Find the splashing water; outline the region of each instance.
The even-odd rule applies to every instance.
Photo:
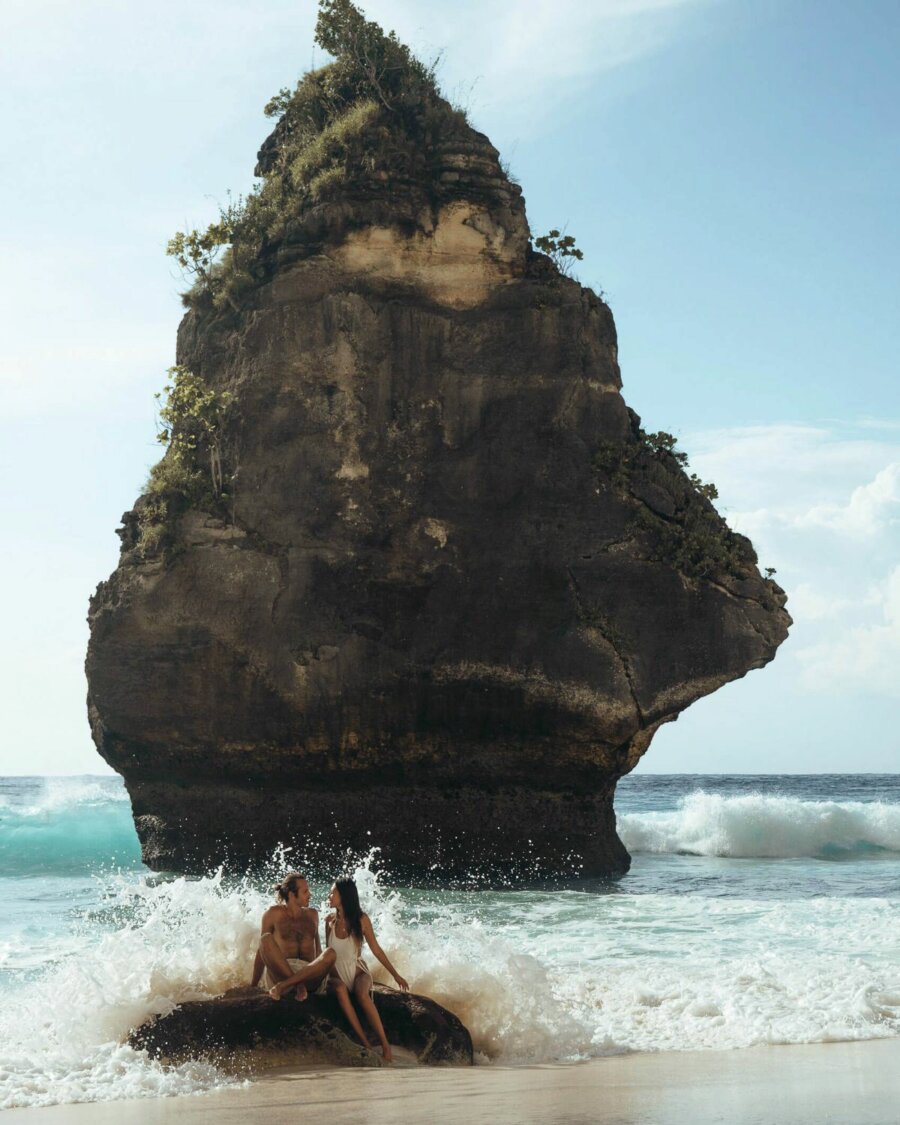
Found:
[[[900,1035],[900,864],[890,836],[900,801],[813,801],[782,795],[693,793],[671,799],[669,808],[628,808],[619,816],[622,835],[636,855],[634,875],[617,885],[558,891],[440,891],[390,887],[378,869],[377,851],[355,860],[355,876],[380,942],[411,985],[456,1012],[471,1030],[479,1061],[510,1064],[576,1059],[631,1050],[726,1048],[762,1043],[824,1041]],[[291,851],[273,857],[272,871],[253,877],[162,878],[139,868],[104,869],[131,818],[114,779],[100,787],[43,788],[0,805],[0,841],[25,826],[54,840],[69,817],[98,826],[97,845],[81,883],[62,865],[38,877],[27,873],[0,879],[0,890],[18,910],[16,927],[0,925],[0,1107],[192,1093],[243,1079],[204,1062],[165,1067],[124,1045],[129,1029],[188,1000],[205,998],[249,981],[260,917],[272,900],[267,886],[293,862]],[[877,847],[882,860],[722,859],[752,853],[762,838],[776,855],[830,854],[829,848]],[[868,892],[875,868],[888,890],[879,896]],[[324,900],[329,885],[313,883],[314,902]],[[833,873],[824,894],[817,890],[823,868]],[[681,857],[688,844],[702,854]]]

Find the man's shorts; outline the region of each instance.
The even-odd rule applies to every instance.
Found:
[[[292,958],[286,958],[287,962],[293,973],[299,972],[310,964],[310,962],[302,959]],[[278,982],[273,979],[267,967],[263,973],[261,987],[267,991],[273,987]],[[323,994],[327,988],[327,970],[325,976],[319,985],[314,989],[308,987],[311,994]]]

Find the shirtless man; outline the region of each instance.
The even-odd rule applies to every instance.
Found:
[[[290,873],[274,889],[280,901],[266,911],[262,918],[260,943],[256,954],[251,985],[258,986],[262,977],[272,999],[280,1000],[289,989],[295,989],[296,1000],[306,1000],[309,989],[321,990],[335,962],[335,952],[331,949],[321,951],[318,912],[309,908],[310,890],[306,878],[300,873]]]

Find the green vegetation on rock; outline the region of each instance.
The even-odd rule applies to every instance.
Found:
[[[647,558],[672,565],[687,577],[695,578],[724,573],[737,573],[749,563],[747,542],[732,532],[711,503],[719,494],[714,484],[702,481],[695,473],[687,473],[688,455],[677,448],[677,438],[664,431],[649,433],[637,426],[635,442],[601,442],[594,454],[594,466],[608,484],[629,496],[634,506],[634,526],[648,532],[652,546]]]
[[[239,309],[242,295],[266,278],[277,247],[304,238],[303,218],[313,209],[351,191],[364,198],[389,193],[394,185],[427,180],[428,160],[439,141],[466,124],[465,116],[440,97],[433,66],[422,64],[392,31],[387,35],[376,22],[367,20],[351,0],[320,0],[314,41],[335,60],[304,75],[294,90],[282,89],[265,106],[265,115],[278,119],[275,129],[262,148],[257,171],[261,178],[248,197],[222,210],[219,219],[203,231],[178,232],[166,248],[195,283],[184,299],[187,306]]]
[[[220,510],[226,501],[223,435],[225,417],[233,399],[229,392],[216,392],[200,376],[182,366],[169,368],[170,381],[156,397],[161,403],[157,440],[167,447],[165,455],[151,470],[142,504],[138,510],[138,550],[145,556],[157,553],[169,545],[177,518],[190,507],[204,507],[212,511]]]

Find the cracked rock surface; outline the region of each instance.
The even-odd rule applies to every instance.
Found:
[[[444,163],[456,178],[436,185],[429,208],[392,226],[390,212],[351,200],[316,208],[299,242],[273,259],[268,274],[237,311],[191,310],[178,331],[178,362],[234,396],[223,443],[232,489],[225,510],[185,510],[165,551],[141,551],[136,530],[141,503],[124,517],[121,564],[91,600],[88,669],[91,729],[99,752],[126,780],[146,861],[154,869],[194,870],[263,860],[281,842],[293,847],[292,859],[328,864],[378,845],[383,863],[398,874],[445,879],[488,873],[512,878],[622,873],[630,860],[615,832],[614,785],[645,754],[656,730],[701,697],[771,660],[790,623],[780,587],[760,576],[750,542],[731,534],[670,455],[646,453],[638,423],[622,399],[615,326],[607,304],[531,250],[522,194],[505,179],[487,139],[473,132]],[[730,550],[728,565],[699,570],[674,549],[690,506],[702,508]],[[619,471],[609,469],[609,449],[624,451]],[[476,154],[467,186],[467,152]]]

